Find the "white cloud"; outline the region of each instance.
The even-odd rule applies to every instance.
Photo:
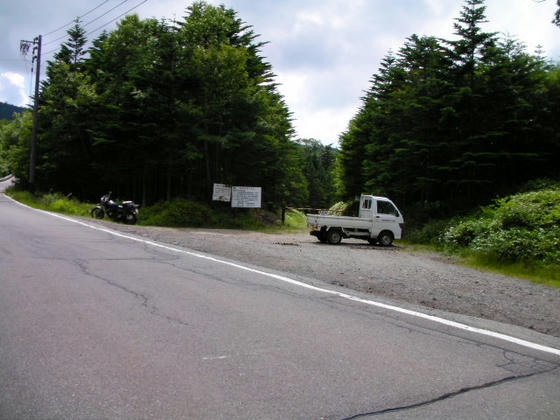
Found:
[[[296,120],[294,121],[294,125],[297,131],[298,137],[303,138],[313,138],[321,141],[326,144],[338,145],[338,136],[342,133],[347,130],[349,122],[357,112],[357,107],[353,106],[345,106],[347,107],[326,108],[311,110],[297,112],[297,107],[295,107]],[[297,120],[297,115],[303,115],[303,118]]]
[[[5,72],[7,73],[2,73],[2,77],[6,79],[13,85],[23,88],[24,86],[24,78],[21,74],[9,72]]]
[[[356,70],[348,67],[341,66],[333,71],[319,71],[312,73],[305,71],[287,71],[278,73],[279,90],[293,115],[296,132],[296,136],[302,138],[314,138],[328,144],[337,144],[339,135],[346,130],[349,122],[355,114],[360,104],[360,98],[368,86],[367,82],[369,75],[365,73],[356,78]]]
[[[0,73],[0,101],[9,103],[14,105],[21,106],[27,105],[28,97],[25,91],[25,79],[23,75],[12,72]]]
[[[277,75],[277,81],[280,85],[279,90],[289,105],[300,106],[309,102],[311,93],[308,88],[310,75],[308,73],[300,72],[282,72]]]
[[[560,33],[560,29],[551,23],[555,11],[557,6],[555,1],[549,0],[542,2],[532,1],[518,2],[514,2],[508,7],[503,7],[502,3],[496,0],[488,0],[487,5],[487,15],[490,21],[485,28],[490,31],[498,32],[500,36],[510,36],[520,41],[526,45],[528,53],[533,53],[539,44],[544,48],[546,55],[556,60],[560,59],[560,47],[558,41]]]

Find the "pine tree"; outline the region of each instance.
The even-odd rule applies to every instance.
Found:
[[[82,61],[86,53],[85,46],[87,44],[86,31],[82,26],[80,20],[76,19],[74,26],[67,31],[68,37],[68,41],[62,44],[60,51],[54,55],[55,60],[68,64],[77,65]]]

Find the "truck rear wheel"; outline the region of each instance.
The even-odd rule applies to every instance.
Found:
[[[377,239],[380,245],[386,247],[390,246],[393,242],[394,237],[391,231],[383,231],[378,235]]]
[[[335,245],[340,243],[342,239],[342,232],[338,229],[334,228],[336,229],[330,229],[327,234],[327,240],[329,244],[331,244]]]

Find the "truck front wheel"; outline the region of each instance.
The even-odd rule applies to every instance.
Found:
[[[335,245],[340,243],[342,239],[342,232],[338,229],[330,229],[327,234],[327,240],[329,244],[331,244]]]
[[[381,246],[387,247],[391,245],[393,242],[394,237],[391,231],[383,231],[378,235],[377,240]]]

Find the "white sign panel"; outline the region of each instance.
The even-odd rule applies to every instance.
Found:
[[[230,202],[231,200],[231,193],[232,191],[231,186],[223,184],[217,184],[215,183],[213,187],[213,201],[219,201]]]
[[[262,191],[261,187],[253,187],[233,186],[232,188],[231,207],[246,208],[261,208],[261,193]]]

